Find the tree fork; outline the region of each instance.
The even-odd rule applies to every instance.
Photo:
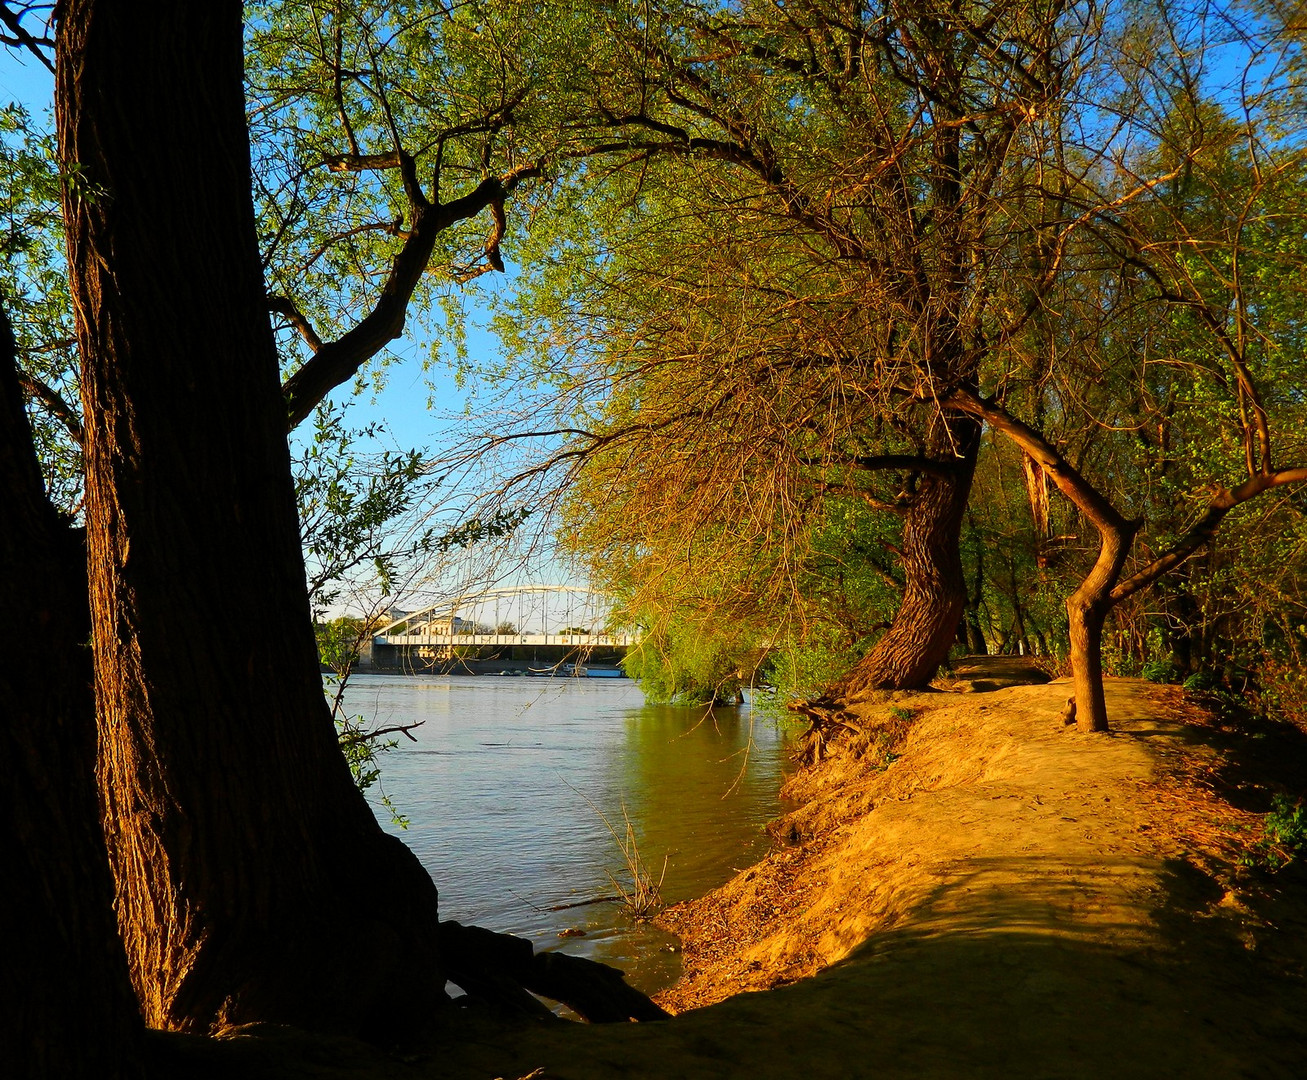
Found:
[[[1097,530],[1101,543],[1095,563],[1066,603],[1070,622],[1070,656],[1075,696],[1066,718],[1074,717],[1080,730],[1094,732],[1110,730],[1104,700],[1101,658],[1102,631],[1109,611],[1120,601],[1157,581],[1209,542],[1230,509],[1276,487],[1307,482],[1307,468],[1272,469],[1267,450],[1259,467],[1252,465],[1249,478],[1235,488],[1221,487],[1214,492],[1204,515],[1166,551],[1124,580],[1119,580],[1142,520],[1126,518],[1040,434],[1007,412],[999,403],[966,389],[957,389],[941,403],[947,408],[981,418],[1031,456]]]

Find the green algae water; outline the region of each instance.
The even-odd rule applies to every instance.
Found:
[[[763,826],[780,812],[778,793],[787,756],[787,728],[747,707],[711,710],[648,705],[631,680],[446,676],[413,677],[362,674],[352,677],[345,696],[349,709],[378,727],[422,721],[414,736],[383,756],[381,788],[411,825],[404,832],[389,825],[389,813],[378,806],[378,818],[412,847],[440,888],[441,916],[527,937],[539,949],[557,949],[609,963],[627,972],[630,983],[651,993],[674,981],[681,967],[674,938],[646,924],[634,923],[612,902],[557,908],[615,893],[608,872],[621,876],[622,854],[600,815],[624,835],[623,807],[632,822],[643,859],[657,878],[667,858],[662,894],[668,903],[702,895],[760,857],[769,846]]]

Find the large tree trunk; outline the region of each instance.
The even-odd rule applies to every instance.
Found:
[[[71,277],[83,363],[90,587],[100,744],[98,774],[121,931],[145,1020],[153,1026],[193,1031],[268,1019],[386,1039],[411,1029],[444,997],[437,955],[436,889],[409,850],[382,832],[348,774],[322,693],[303,572],[275,350],[266,308],[252,206],[242,84],[241,3],[69,0],[58,27],[57,105],[63,167],[75,178],[65,191]]]
[[[917,499],[905,516],[902,547],[902,565],[905,577],[904,596],[890,626],[867,656],[828,690],[827,697],[848,702],[876,689],[917,689],[929,684],[954,643],[968,596],[960,549],[962,523],[970,492],[979,447],[980,423],[963,415],[944,421],[932,447],[935,456],[946,460],[953,453],[949,475],[926,475],[921,479]]]
[[[94,783],[95,738],[84,551],[78,536],[63,522],[46,499],[19,388],[8,321],[0,311],[0,500],[6,511],[0,531],[0,685],[0,859],[3,863],[6,920],[0,1034],[5,1074],[22,1077],[113,1078],[141,1075],[142,1028],[112,910],[112,885],[101,832]]]

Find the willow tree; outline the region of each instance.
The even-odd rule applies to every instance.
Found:
[[[124,6],[119,0],[77,0],[61,7],[56,39],[56,99],[70,278],[81,363],[90,605],[99,747],[97,777],[121,934],[141,1011],[149,1025],[196,1032],[259,1019],[348,1032],[387,1042],[422,1028],[444,997],[446,944],[464,978],[493,989],[477,968],[487,934],[438,927],[436,888],[408,848],[382,832],[349,776],[323,696],[304,577],[285,431],[398,335],[441,236],[460,222],[487,210],[491,225],[480,254],[496,268],[509,196],[540,164],[515,165],[447,201],[439,184],[460,136],[473,135],[482,172],[512,106],[486,106],[502,83],[478,97],[478,121],[454,124],[412,150],[380,63],[347,73],[343,45],[328,47],[344,6],[317,12],[325,85],[307,79],[306,101],[331,102],[341,123],[342,151],[308,166],[349,177],[393,176],[405,202],[404,224],[320,232],[309,265],[331,248],[366,278],[372,262],[352,260],[350,238],[383,231],[392,245],[372,289],[330,277],[335,324],[325,336],[299,301],[268,295],[251,188],[250,140],[244,112],[241,4]],[[533,965],[509,944],[514,977],[595,1017],[662,1016],[644,997],[587,968],[576,978],[560,957]],[[296,329],[312,354],[283,381],[269,310]],[[363,54],[394,27],[349,14]],[[272,238],[302,237],[294,197]],[[302,100],[277,101],[278,121],[293,127]],[[442,17],[418,12],[410,31],[432,33]],[[343,96],[341,82],[362,79],[361,98]],[[432,165],[426,188],[419,161]]]
[[[1059,234],[1046,226],[1057,191],[1036,183],[1037,163],[1048,157],[1065,94],[1081,75],[1083,48],[1094,40],[1095,22],[1066,3],[802,3],[599,5],[609,27],[588,107],[600,120],[578,125],[586,134],[608,132],[610,161],[580,178],[591,183],[580,230],[565,233],[553,254],[562,272],[539,277],[554,341],[570,341],[598,374],[600,404],[583,413],[563,457],[591,446],[621,466],[622,484],[595,483],[592,510],[623,544],[634,539],[627,522],[648,521],[638,544],[669,567],[707,530],[739,528],[747,544],[768,534],[772,547],[801,554],[805,525],[827,496],[862,498],[902,517],[895,554],[903,575],[903,596],[888,630],[833,690],[845,698],[875,687],[925,685],[953,643],[966,596],[957,542],[979,446],[980,425],[972,416],[937,409],[928,387],[976,383],[983,371],[1005,362],[1059,259]],[[779,580],[794,576],[795,559],[774,561]],[[583,294],[567,300],[550,284],[564,280]]]
[[[760,641],[828,641],[845,665],[860,657],[847,649],[887,623],[895,605],[884,584],[902,585],[893,556],[880,545],[897,545],[897,531],[874,520],[912,512],[914,473],[947,478],[951,465],[930,459],[917,432],[879,421],[870,402],[849,387],[872,378],[841,346],[858,319],[842,299],[822,292],[802,258],[802,238],[780,231],[769,236],[769,263],[731,246],[734,222],[708,217],[696,235],[665,239],[662,223],[680,221],[697,192],[641,192],[638,207],[652,222],[640,231],[641,245],[622,250],[620,276],[606,266],[602,308],[583,287],[570,297],[569,319],[600,347],[591,367],[563,391],[578,410],[559,420],[576,434],[560,453],[579,463],[562,506],[563,542],[647,630],[641,669],[684,669],[663,691],[725,697],[757,675]],[[802,325],[788,322],[775,308],[785,288],[805,310]],[[570,291],[587,279],[567,260],[559,268]]]
[[[560,157],[588,152],[561,131],[559,117],[573,91],[567,61],[584,54],[593,27],[557,5],[522,5],[501,0],[440,10],[422,2],[344,2],[322,5],[263,0],[250,6],[247,83],[254,158],[254,185],[268,290],[287,370],[284,388],[292,425],[305,418],[324,394],[372,365],[375,380],[390,358],[386,348],[415,320],[431,341],[432,360],[461,348],[467,290],[485,275],[504,272],[506,254],[550,188],[546,175]]]

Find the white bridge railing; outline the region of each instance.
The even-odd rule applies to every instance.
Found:
[[[635,636],[628,633],[594,633],[590,634],[544,633],[444,633],[388,634],[383,631],[372,637],[376,645],[446,648],[485,646],[516,646],[629,647],[635,643]]]

